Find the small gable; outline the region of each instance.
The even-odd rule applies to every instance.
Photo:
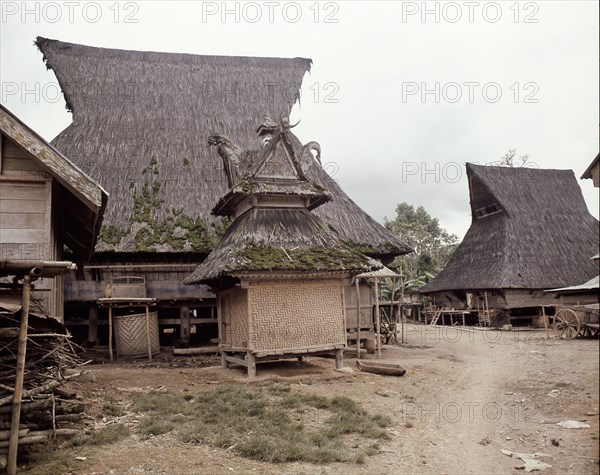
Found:
[[[256,177],[263,178],[275,178],[300,179],[300,177],[289,152],[285,144],[282,140],[277,140],[277,142],[267,156],[259,168],[256,174]]]

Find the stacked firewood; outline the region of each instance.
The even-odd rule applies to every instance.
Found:
[[[44,441],[53,436],[62,435],[72,435],[80,431],[60,427],[68,423],[81,421],[84,416],[84,404],[76,398],[75,392],[64,389],[63,385],[82,374],[83,361],[76,353],[76,346],[71,341],[65,327],[55,320],[35,317],[30,314],[21,411],[19,438],[19,446]],[[15,378],[16,374],[19,325],[19,314],[8,315],[0,313],[0,455],[8,452]]]

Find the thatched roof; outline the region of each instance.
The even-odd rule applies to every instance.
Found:
[[[428,293],[440,291],[509,288],[550,289],[578,284],[598,274],[598,266],[588,257],[598,252],[599,232],[598,221],[589,213],[573,171],[485,166],[467,164],[472,217],[472,223],[464,239],[452,256],[444,269],[421,292]]]
[[[97,251],[113,250],[120,252],[150,251],[207,253],[214,247],[227,222],[210,214],[211,208],[229,189],[220,157],[206,146],[206,139],[217,132],[225,134],[246,150],[257,149],[259,145],[255,134],[256,120],[266,114],[274,118],[288,117],[299,92],[304,74],[310,70],[311,60],[302,58],[230,57],[131,51],[97,48],[40,38],[36,42],[48,67],[54,71],[63,91],[68,109],[73,112],[73,123],[52,142],[67,154],[78,158],[78,165],[107,188],[111,195]],[[336,201],[319,209],[319,215],[336,228],[344,240],[377,254],[398,255],[411,250],[371,218],[344,194],[335,181],[319,166],[306,172],[318,184],[330,191]]]
[[[29,152],[31,159],[47,173],[54,178],[59,185],[58,189],[62,196],[60,213],[62,217],[62,232],[65,244],[69,247],[78,258],[87,259],[93,251],[101,224],[108,196],[105,190],[64,155],[51,145],[8,110],[0,104],[0,131],[18,146]]]
[[[183,283],[188,284],[207,282],[226,275],[238,276],[245,273],[254,273],[260,271],[275,271],[295,273],[360,272],[381,267],[377,262],[356,251],[344,243],[331,228],[314,214],[305,209],[264,209],[250,209],[235,220],[214,250],[206,259]]]

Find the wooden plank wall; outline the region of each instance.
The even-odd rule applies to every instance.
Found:
[[[6,135],[0,138],[0,253],[4,259],[51,260],[58,258],[59,244],[55,238],[55,222],[52,211],[52,178],[37,165],[33,156],[27,151],[13,142]],[[51,316],[63,320],[62,278],[56,279],[41,279],[35,282],[33,298],[40,300]]]

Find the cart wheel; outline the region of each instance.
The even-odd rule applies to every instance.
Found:
[[[580,332],[580,336],[585,338],[589,338],[595,336],[595,334],[594,330],[586,325],[582,325]]]
[[[562,339],[574,339],[579,333],[581,329],[581,325],[577,314],[571,309],[564,308],[559,310],[554,317],[554,328],[557,335]]]

